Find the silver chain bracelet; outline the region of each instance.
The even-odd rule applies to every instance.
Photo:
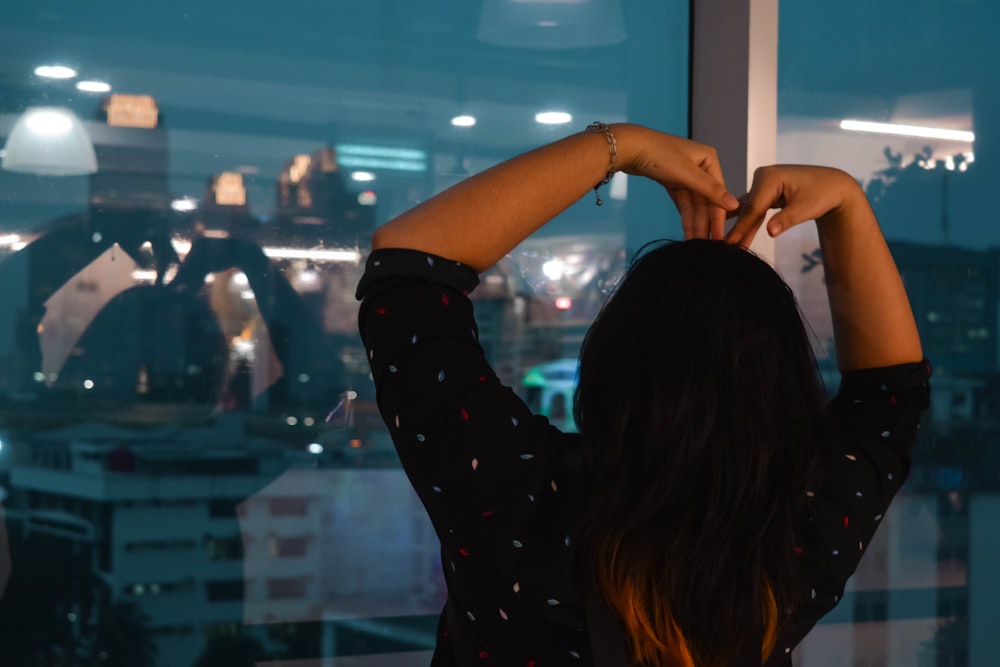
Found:
[[[603,205],[603,201],[600,196],[599,191],[600,187],[610,182],[617,168],[617,149],[616,140],[613,133],[608,125],[602,122],[594,122],[586,127],[587,132],[602,133],[606,136],[609,145],[610,153],[610,164],[607,172],[604,178],[593,187],[596,198],[596,205],[599,206]]]

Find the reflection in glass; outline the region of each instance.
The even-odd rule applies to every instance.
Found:
[[[354,290],[376,225],[469,174],[592,122],[636,119],[682,134],[686,127],[687,2],[474,3],[433,0],[429,4],[345,2],[302,10],[227,1],[122,7],[110,18],[71,4],[46,4],[10,13],[0,28],[6,75],[0,83],[0,128],[10,161],[13,128],[23,110],[44,104],[72,110],[93,144],[97,167],[58,177],[0,171],[0,431],[0,487],[11,559],[0,540],[0,583],[13,567],[0,604],[0,665],[81,664],[178,667],[348,656],[391,664],[426,664],[444,594],[437,542],[376,414],[365,349],[357,338]],[[598,211],[590,199],[486,275],[474,296],[484,349],[504,379],[565,428],[571,428],[572,363],[587,325],[622,273],[627,251],[664,232],[662,193],[629,192],[619,176]],[[75,45],[74,79],[51,79],[33,73],[51,43]],[[519,25],[509,10],[535,12],[533,25]],[[562,112],[554,125],[534,121],[545,110]],[[672,92],[667,98],[650,93],[650,79]]]
[[[824,163],[846,170],[862,183],[875,209],[907,288],[927,355],[935,366],[933,405],[920,433],[909,482],[857,576],[845,606],[802,647],[802,665],[827,665],[833,650],[839,662],[884,665],[981,665],[993,661],[999,585],[994,564],[1000,556],[994,536],[1000,475],[997,422],[997,310],[1000,269],[997,232],[986,214],[997,168],[994,126],[1000,118],[996,89],[985,63],[995,36],[989,25],[998,18],[995,5],[935,1],[919,8],[890,2],[852,12],[811,2],[782,5],[779,98],[779,160],[790,162]],[[824,277],[816,236],[804,227],[778,240],[778,265],[792,286],[815,332],[817,353],[833,378],[830,321],[821,298]],[[815,48],[815,40],[831,37],[840,45],[836,56]],[[903,10],[908,16],[906,29],[895,22]]]

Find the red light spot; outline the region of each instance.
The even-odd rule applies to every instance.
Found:
[[[494,512],[491,510],[485,510],[487,511],[483,511],[482,514],[483,517],[487,517],[491,516]]]
[[[351,439],[349,442],[349,446],[352,448],[360,448],[364,445],[363,444],[361,439]]]
[[[485,659],[488,657],[488,653],[485,651],[483,651],[479,653],[479,658],[481,659]]]
[[[471,553],[465,548],[463,547],[458,550],[461,555],[464,556],[468,557]]]
[[[449,300],[446,294],[442,294],[441,300],[444,305],[449,305]]]
[[[380,315],[385,315],[387,311],[386,310],[385,308],[379,308],[375,311]]]
[[[572,306],[572,299],[569,297],[557,297],[555,301],[555,307],[560,310],[569,310]]]
[[[461,412],[462,416],[465,421],[469,421],[469,415],[466,409],[462,407]]]
[[[843,518],[843,524],[846,529],[849,525],[849,517],[845,515]]]
[[[794,546],[793,548],[793,552],[797,555],[799,555],[803,553],[803,549],[799,546]]]

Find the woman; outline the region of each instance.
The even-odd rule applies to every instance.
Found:
[[[516,665],[635,664],[661,666],[790,664],[789,653],[818,619],[835,605],[895,491],[903,483],[919,417],[928,400],[928,371],[905,292],[872,212],[856,183],[840,170],[785,165],[760,169],[742,204],[725,189],[715,152],[707,146],[633,124],[597,125],[496,166],[428,200],[378,229],[358,295],[364,299],[359,321],[378,390],[379,405],[406,470],[439,535],[450,597],[441,618],[434,665]],[[680,212],[686,242],[658,246],[638,260],[598,318],[584,343],[575,409],[580,435],[561,434],[498,382],[478,346],[469,293],[482,272],[616,170],[653,179],[665,187]],[[806,335],[789,289],[769,267],[745,250],[772,207],[782,209],[766,223],[772,237],[809,219],[817,219],[843,382],[828,411],[819,388]],[[739,217],[727,235],[723,223],[733,213]]]

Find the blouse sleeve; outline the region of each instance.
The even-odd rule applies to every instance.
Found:
[[[833,436],[821,482],[816,488],[807,492],[805,510],[797,535],[796,553],[809,588],[794,621],[781,638],[787,648],[792,648],[818,620],[839,602],[848,579],[854,572],[893,498],[906,480],[910,467],[910,454],[915,441],[921,417],[929,404],[930,365],[923,362],[844,373],[839,392],[832,402]]]
[[[427,253],[402,249],[383,249],[372,252],[357,293],[363,300],[359,316],[359,327],[372,370],[378,405],[406,472],[442,539],[477,521],[531,501],[548,484],[546,466],[551,451],[551,432],[559,433],[542,417],[534,416],[512,390],[501,384],[482,353],[469,293],[478,283],[477,273],[463,264]]]

